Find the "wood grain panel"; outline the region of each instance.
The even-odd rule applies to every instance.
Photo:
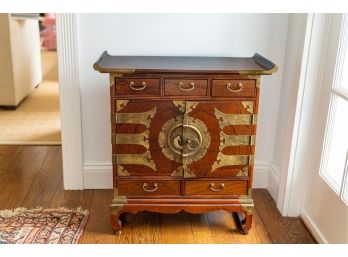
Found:
[[[155,96],[160,95],[160,79],[158,78],[133,78],[129,79],[124,78],[120,79],[116,79],[115,84],[115,92],[116,96],[130,96],[134,95],[139,96]]]
[[[133,196],[138,196],[165,195],[180,195],[180,181],[145,180],[137,180],[139,181],[131,180],[133,181],[125,180],[118,180],[117,183],[118,192],[120,195]]]
[[[235,79],[235,80],[222,79],[216,80],[216,79],[212,81],[212,89],[211,89],[213,98],[214,97],[255,97],[256,93],[255,80],[239,80]]]
[[[188,181],[184,181],[184,194],[187,195],[245,195],[247,187],[247,181],[238,181],[216,180],[206,180],[202,181],[190,180]]]
[[[165,96],[207,96],[208,94],[208,79],[203,80],[201,79],[165,79],[164,86],[165,87],[164,91]]]

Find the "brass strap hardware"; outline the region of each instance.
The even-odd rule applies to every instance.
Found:
[[[120,78],[124,76],[123,75],[122,73],[110,73],[109,80],[110,84],[110,88],[111,87],[115,86],[115,82],[116,78]]]
[[[180,177],[184,176],[184,170],[183,166],[180,166],[172,172],[171,176],[180,176]]]
[[[128,165],[143,165],[148,167],[155,171],[156,171],[156,166],[154,162],[151,158],[151,155],[149,151],[147,151],[143,154],[113,154],[113,163],[123,165],[121,164]]]
[[[143,132],[144,133],[130,134],[113,134],[112,137],[112,143],[115,144],[123,144],[140,145],[146,148],[147,149],[149,149],[149,131],[148,129]]]
[[[209,189],[214,192],[218,192],[222,191],[225,187],[225,184],[223,183],[220,184],[219,188],[216,188],[214,183],[210,183],[209,185]]]
[[[232,89],[231,86],[232,84],[229,82],[227,82],[226,85],[227,90],[231,91],[231,92],[235,93],[239,92],[243,90],[243,85],[240,81],[238,84],[238,88],[236,89]]]
[[[250,167],[246,166],[244,167],[238,172],[236,176],[248,176],[249,172],[249,168]]]
[[[221,151],[226,147],[232,146],[236,146],[245,145],[243,146],[254,145],[255,143],[255,135],[227,135],[222,131],[220,131],[220,143],[219,150]]]
[[[186,104],[185,113],[186,115],[192,111],[192,110],[198,106],[199,102],[187,101]]]
[[[245,109],[250,113],[253,113],[253,107],[254,105],[252,101],[243,101],[242,104]]]
[[[175,101],[173,101],[173,104],[178,108],[181,113],[185,113],[186,105],[185,106],[185,101],[179,100]]]
[[[151,119],[155,116],[156,112],[156,107],[155,107],[150,110],[145,112],[137,113],[112,113],[112,122],[115,123],[119,124],[123,123],[132,124],[141,124],[145,125],[148,129],[150,127]]]
[[[142,187],[144,191],[149,192],[155,192],[158,188],[158,184],[156,183],[153,184],[153,188],[149,189],[147,187],[149,186],[148,183],[143,183],[143,186]]]
[[[219,122],[220,129],[222,129],[227,126],[230,125],[252,125],[255,119],[256,114],[227,114],[222,112],[215,108],[215,115],[216,117]]]
[[[129,85],[130,88],[134,90],[141,91],[139,90],[144,90],[146,87],[146,83],[145,81],[141,82],[141,85],[136,85],[132,80]]]
[[[130,176],[129,172],[126,170],[125,170],[123,166],[119,165],[117,165],[117,175],[120,176]]]
[[[129,100],[116,100],[116,111],[119,112],[128,104]]]
[[[226,155],[219,152],[217,158],[212,167],[211,172],[212,172],[217,169],[226,166],[230,166],[241,165],[245,166],[248,165],[253,164],[254,158],[254,156],[252,155]]]
[[[189,83],[190,87],[186,88],[182,86],[184,86],[184,83],[183,82],[179,82],[178,86],[180,90],[185,91],[192,91],[195,87],[195,86],[194,82]]]

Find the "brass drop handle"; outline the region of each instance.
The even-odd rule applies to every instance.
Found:
[[[200,141],[198,139],[194,138],[192,139],[188,139],[187,142],[187,148],[191,150],[194,150],[198,148],[200,144]]]
[[[182,86],[184,86],[184,83],[183,82],[179,82],[178,86],[180,90],[187,91],[192,91],[195,87],[195,83],[193,82],[189,83],[190,87],[186,88]]]
[[[153,183],[153,188],[148,189],[150,188],[146,188],[149,187],[148,183],[143,183],[143,186],[142,187],[144,191],[149,192],[154,192],[158,189],[158,185],[157,183]]]
[[[227,90],[228,90],[235,93],[238,92],[242,91],[243,89],[243,84],[244,83],[240,82],[236,85],[238,85],[238,88],[237,89],[233,89],[231,88],[232,84],[229,82],[227,82],[226,85]]]
[[[136,85],[132,80],[129,85],[130,88],[134,90],[139,90],[137,91],[142,90],[144,90],[146,87],[146,83],[145,81],[141,82],[141,85]]]
[[[218,192],[223,190],[225,186],[224,183],[221,183],[219,187],[220,188],[216,188],[214,183],[210,183],[209,186],[209,188],[211,191]]]

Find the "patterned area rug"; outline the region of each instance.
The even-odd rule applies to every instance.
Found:
[[[39,208],[31,210],[23,208],[19,208],[12,210],[0,210],[0,244],[63,244],[73,244],[78,242],[88,218],[88,211],[84,211],[79,209],[75,210],[59,209],[43,209]]]

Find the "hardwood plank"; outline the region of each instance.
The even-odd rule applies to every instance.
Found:
[[[160,214],[161,230],[161,237],[159,243],[173,244],[188,244],[194,242],[194,237],[192,231],[190,219],[190,214],[182,212],[175,214]]]
[[[51,202],[59,184],[62,178],[62,164],[61,147],[57,146],[49,147],[49,152],[47,157],[38,174],[30,186],[30,189],[23,199],[19,204],[24,207],[31,208],[38,206],[45,208],[48,208]]]
[[[207,244],[214,243],[214,238],[212,235],[208,219],[207,214],[203,213],[205,214],[192,214],[189,216],[190,218],[191,227],[194,241],[191,243],[200,244]]]
[[[139,213],[133,216],[133,221],[125,222],[122,236],[118,237],[114,235],[111,227],[109,206],[112,196],[112,190],[63,191],[61,147],[57,146],[0,146],[0,187],[2,192],[0,196],[0,209],[6,209],[22,206],[32,208],[38,206],[54,208],[59,207],[74,208],[81,207],[90,210],[90,216],[80,243],[211,243],[315,243],[305,226],[299,218],[290,218],[282,217],[269,193],[265,190],[257,189],[253,190],[255,205],[253,226],[248,236],[240,235],[235,226],[231,214],[223,211],[195,215],[186,213],[173,214]],[[127,214],[128,220],[131,215]]]
[[[93,194],[92,199],[90,206],[89,213],[89,219],[87,224],[85,228],[85,231],[83,235],[80,240],[80,243],[115,243],[115,236],[111,227],[110,218],[110,210],[109,205],[113,195],[112,190],[95,190]]]
[[[255,240],[253,240],[253,244],[257,243],[264,244],[268,244],[272,243],[272,241],[268,232],[256,208],[254,208],[253,223],[251,236],[254,236]],[[242,237],[244,236],[242,235],[241,235]]]
[[[237,243],[235,236],[235,234],[239,233],[233,221],[231,214],[228,213],[224,211],[214,211],[216,212],[211,212],[207,214],[207,216],[211,232],[214,239],[214,243],[218,244],[227,243],[232,244]]]
[[[256,208],[259,213],[262,220],[266,228],[269,233],[273,243],[315,243],[315,241],[310,234],[299,218],[292,218],[282,217],[276,206],[275,202],[270,195],[266,190],[255,189],[253,192],[253,199],[254,199]]]
[[[18,155],[23,149],[22,147],[18,146],[14,146],[8,145],[10,146],[5,145],[1,145],[3,146],[0,146],[0,175],[6,173],[8,168],[12,166],[13,162],[17,160],[16,159]]]
[[[84,210],[89,210],[90,208],[91,203],[94,191],[95,190],[64,190],[63,181],[63,179],[61,179],[59,185],[51,202],[49,207],[52,208],[57,208],[62,207],[70,209],[76,209],[80,207]]]
[[[258,212],[254,209],[253,223],[252,228],[249,232],[248,236],[240,234],[232,218],[232,214],[222,211],[212,212],[208,214],[208,218],[211,230],[216,243],[231,243],[244,244],[267,243],[271,243],[271,241],[267,231],[260,219]]]
[[[161,243],[160,239],[161,231],[160,214],[156,213],[146,212],[141,212],[134,215],[133,221],[129,222],[125,222],[123,229],[122,235],[119,237],[117,237],[117,243],[126,244],[126,243],[145,244],[156,244]]]
[[[43,147],[39,147],[21,146],[21,150],[17,152],[15,159],[11,161],[11,158],[8,160],[10,164],[6,170],[0,174],[0,188],[2,189],[2,193],[0,195],[0,208],[4,209],[8,209],[15,208],[21,205],[23,199],[29,190],[32,190],[31,186],[36,177],[39,173],[48,155],[52,148]]]

